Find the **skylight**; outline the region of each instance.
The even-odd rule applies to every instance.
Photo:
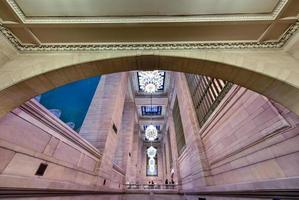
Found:
[[[143,116],[153,116],[157,115],[157,116],[161,115],[162,111],[162,106],[141,106],[142,117]]]
[[[139,91],[142,91],[148,93],[154,93],[158,91],[162,91],[164,90],[165,80],[165,72],[156,70],[154,71],[143,71],[137,72],[138,83]]]

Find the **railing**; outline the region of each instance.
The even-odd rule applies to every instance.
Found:
[[[68,190],[60,189],[62,190],[54,189],[30,188],[26,189],[22,188],[4,188],[0,187],[0,199],[5,198],[9,198],[14,199],[18,198],[41,197],[48,197],[77,196],[81,195],[83,200],[85,195],[96,195],[99,197],[96,199],[107,199],[107,195],[113,195],[115,198],[115,195],[124,195],[128,192],[120,191],[104,191],[82,190]],[[186,195],[196,197],[196,199],[200,199],[204,200],[208,197],[224,197],[228,199],[238,198],[239,199],[247,199],[251,198],[255,199],[282,200],[288,199],[292,200],[299,199],[299,189],[294,189],[290,190],[263,190],[241,191],[228,191],[222,192],[218,191],[200,192],[183,192],[175,193],[181,195]],[[126,184],[132,186],[134,185],[138,186],[137,184]],[[162,190],[167,192],[170,190]],[[133,194],[136,192],[132,190]],[[178,185],[173,185],[176,187]],[[171,184],[167,185],[170,186]],[[144,185],[139,185],[140,186]]]
[[[139,190],[148,190],[146,189],[153,190],[176,190],[178,188],[177,185],[178,184],[126,184],[126,188],[128,189]]]
[[[207,199],[211,197],[218,198],[216,197],[221,197],[233,199],[233,198],[244,199],[242,198],[247,199],[251,198],[256,199],[281,200],[285,200],[287,199],[292,200],[299,199],[299,189],[284,189],[286,190],[280,189],[273,189],[269,190],[264,190],[234,191],[218,191],[198,192],[187,192],[183,193],[184,195],[197,196],[199,200],[203,200]]]

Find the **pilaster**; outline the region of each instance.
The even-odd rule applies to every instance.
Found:
[[[80,131],[80,135],[87,140],[99,150],[103,155],[99,171],[98,185],[109,186],[117,186],[121,183],[117,182],[112,178],[113,170],[113,160],[117,145],[117,143],[121,122],[125,99],[126,94],[128,86],[128,72],[125,73],[119,73],[106,75],[102,76],[100,83],[95,93],[87,114],[83,123],[82,127]]]

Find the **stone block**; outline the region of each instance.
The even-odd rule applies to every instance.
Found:
[[[1,121],[0,126],[0,139],[4,140],[22,147],[30,149],[39,152],[43,152],[46,146],[49,141],[51,136],[35,126],[19,117],[12,114],[9,114],[3,118]]]
[[[55,153],[54,151],[53,157],[60,160],[68,162],[74,165],[78,165],[77,164],[80,158],[81,152],[67,144],[63,142],[60,142],[57,147]]]
[[[299,152],[295,152],[295,153],[290,154],[276,158],[276,160],[278,164],[283,171],[286,177],[294,177],[299,176]]]
[[[53,137],[52,137],[46,147],[43,153],[47,155],[52,156],[56,149],[58,144],[59,144],[59,140],[57,138]]]
[[[95,160],[86,155],[85,155],[81,163],[81,166],[79,166],[85,169],[90,171],[94,171],[95,170],[96,162]]]
[[[15,153],[16,152],[12,151],[2,148],[0,148],[0,175],[1,173],[6,167],[12,159],[14,157]]]
[[[17,153],[8,165],[3,172],[3,174],[17,175],[24,176],[35,176],[36,171],[43,160],[29,156],[23,154]]]

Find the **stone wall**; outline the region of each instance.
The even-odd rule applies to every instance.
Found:
[[[299,140],[299,129],[297,126],[299,122],[299,118],[287,111],[280,113],[278,109],[266,98],[258,94],[243,88],[235,87],[233,91],[229,94],[228,98],[214,115],[210,122],[202,129],[200,133],[206,149],[207,156],[209,161],[214,182],[215,185],[240,183],[244,182],[263,181],[267,180],[291,177],[295,177],[299,175],[299,156],[298,152],[299,148],[298,144]]]
[[[102,76],[100,83],[97,88],[94,96],[81,128],[80,131],[80,135],[87,140],[103,154],[102,159],[102,164],[99,168],[99,172],[98,183],[105,188],[123,189],[122,188],[124,181],[124,172],[118,166],[114,166],[113,161],[115,157],[115,153],[117,148],[117,143],[121,133],[121,128],[125,97],[128,90],[128,75],[127,71],[122,73],[116,73]]]
[[[199,128],[196,119],[194,108],[189,106],[191,97],[186,84],[186,80],[183,74],[178,73],[176,77],[176,90],[178,98],[182,116],[186,138],[186,149],[178,159],[183,190],[211,190],[215,191],[232,190],[238,190],[290,188],[298,188],[299,164],[299,126],[299,117],[281,106],[254,92],[238,86],[233,87],[203,127]]]
[[[126,72],[104,76],[99,85],[79,134],[74,131],[61,121],[54,116],[46,109],[35,100],[31,100],[18,108],[12,111],[6,116],[0,119],[0,187],[58,189],[114,191],[122,191],[126,180],[127,166],[132,166],[129,157],[129,152],[131,152],[133,147],[133,138],[135,130],[136,117],[135,104],[131,101],[124,104],[127,91],[128,76]],[[42,162],[48,166],[43,176],[37,176],[36,172]],[[121,147],[120,151],[120,155],[115,154],[116,147]],[[137,179],[137,174],[133,175],[134,179]],[[135,149],[135,157],[137,151],[141,149]],[[137,131],[137,136],[135,140],[139,139]],[[125,107],[124,114],[122,112]]]
[[[128,160],[126,178],[126,183],[130,183],[137,184],[142,183],[140,179],[141,175],[141,167],[142,163],[139,160],[141,154],[140,153],[140,146],[142,142],[142,141],[139,136],[139,134],[140,128],[138,124],[135,124],[134,131],[132,147],[131,152],[131,156],[129,156]]]
[[[27,188],[65,189],[86,190],[94,190],[98,188],[97,183],[97,172],[101,159],[101,154],[86,141],[70,128],[54,116],[46,109],[34,100],[31,100],[15,110],[14,110],[4,117],[0,119],[0,187]],[[41,163],[45,163],[48,165],[43,176],[39,176],[35,175],[37,170]]]
[[[178,158],[177,160],[180,177],[180,181],[182,185],[182,190],[191,190],[198,187],[207,185],[209,180],[207,178],[208,174],[208,163],[206,159],[204,148],[202,142],[198,136],[199,128],[198,122],[195,113],[192,100],[190,96],[188,87],[186,81],[185,75],[182,73],[176,73],[175,80],[175,85],[176,97],[178,101],[183,127],[186,143],[185,149]],[[176,146],[176,143],[173,144]]]
[[[1,33],[0,36],[0,66],[4,65],[7,62],[13,60],[17,55],[18,57],[18,53],[17,51],[10,43]]]

